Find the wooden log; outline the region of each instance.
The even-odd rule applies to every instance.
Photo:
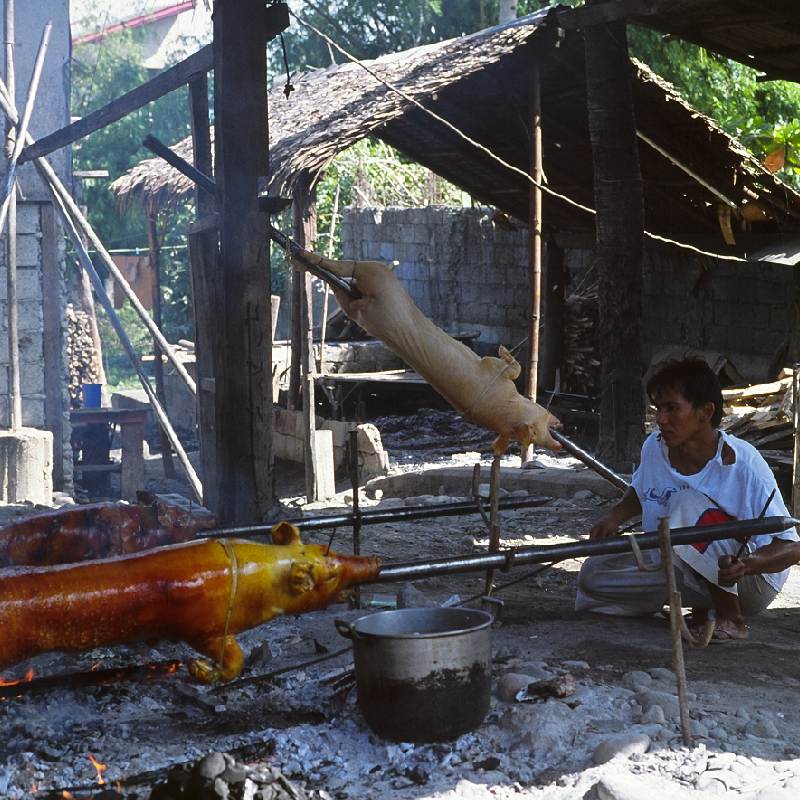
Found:
[[[216,304],[220,301],[222,289],[219,273],[218,231],[219,223],[214,196],[197,186],[195,196],[198,221],[193,224],[189,237],[189,256],[192,290],[196,374],[198,386],[197,409],[204,505],[215,512],[219,508],[220,482],[217,458],[219,433],[214,379],[218,371],[218,360],[222,345],[221,331],[215,321]],[[212,154],[210,132],[207,77],[204,73],[189,83],[189,96],[194,165],[199,171],[208,176],[213,176]],[[207,221],[213,223],[199,227],[198,223]]]

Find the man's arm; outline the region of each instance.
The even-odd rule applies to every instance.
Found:
[[[619,534],[618,528],[621,524],[631,518],[641,513],[641,504],[633,487],[629,487],[619,502],[614,505],[609,511],[594,524],[589,533],[590,539],[610,538]]]
[[[744,576],[768,573],[778,573],[793,565],[800,563],[800,542],[775,538],[771,542],[739,560],[733,560],[731,564],[719,565],[719,583],[723,586],[731,586]]]

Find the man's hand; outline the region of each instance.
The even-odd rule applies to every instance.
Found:
[[[616,515],[608,514],[595,523],[590,530],[589,535],[589,539],[598,539],[611,538],[619,535],[619,524],[616,519]]]
[[[718,564],[718,582],[720,586],[733,586],[743,577],[749,573],[747,563],[747,559],[738,559],[729,555],[719,557]]]

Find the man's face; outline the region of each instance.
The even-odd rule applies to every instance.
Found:
[[[710,431],[712,426],[710,421],[714,411],[714,404],[710,402],[697,407],[693,406],[677,388],[665,388],[652,397],[656,408],[656,422],[660,430],[664,442],[671,448],[680,446]]]

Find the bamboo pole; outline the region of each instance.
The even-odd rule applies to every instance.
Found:
[[[530,190],[529,245],[530,285],[528,323],[529,359],[526,382],[526,396],[535,402],[537,398],[538,366],[539,360],[539,328],[541,304],[542,238],[542,194],[541,187],[543,170],[542,165],[542,139],[540,73],[538,58],[534,59],[531,72],[531,106],[530,127],[532,176],[535,183]],[[522,464],[531,459],[533,453],[532,444],[522,455]]]
[[[34,158],[33,162],[51,193],[68,212],[74,220],[77,228],[82,231],[98,254],[106,268],[117,282],[155,340],[156,340],[192,393],[196,395],[196,384],[176,355],[174,350],[157,327],[114,262],[97,235],[76,204],[72,197],[47,161],[42,158]],[[16,124],[19,118],[5,82],[0,79],[0,106],[11,122]],[[36,142],[31,135],[26,134],[26,145]]]
[[[8,227],[6,268],[7,278],[7,312],[9,364],[8,383],[9,424],[11,430],[18,430],[22,425],[21,391],[18,328],[17,277],[17,211],[15,183],[8,197]],[[5,68],[9,97],[14,98],[16,89],[16,82],[14,58],[15,34],[15,11],[14,0],[5,0]],[[18,121],[8,119],[7,124],[6,148],[9,174],[11,170],[11,160],[16,147],[15,133],[13,127]]]
[[[16,176],[18,161],[23,148],[26,135],[34,107],[45,56],[49,45],[52,23],[48,22],[44,28],[27,93],[25,107],[16,133],[16,137],[8,166],[5,192],[0,213],[0,235],[4,229],[6,218],[11,200],[11,196],[16,190]]]
[[[691,748],[693,741],[691,731],[688,704],[687,682],[683,655],[680,625],[682,616],[681,597],[676,584],[672,555],[672,545],[670,535],[669,517],[660,517],[659,522],[659,535],[662,565],[665,571],[668,591],[668,597],[670,608],[670,622],[673,657],[673,670],[676,675],[681,730],[684,745]]]
[[[110,321],[138,376],[142,387],[148,396],[151,406],[162,428],[169,438],[170,442],[180,461],[196,499],[202,503],[202,485],[157,396],[142,368],[140,360],[119,318],[100,278],[95,270],[87,249],[83,243],[75,222],[58,194],[54,194],[55,204],[60,214],[66,230],[77,252],[81,265],[89,276],[98,299],[106,312]]]

